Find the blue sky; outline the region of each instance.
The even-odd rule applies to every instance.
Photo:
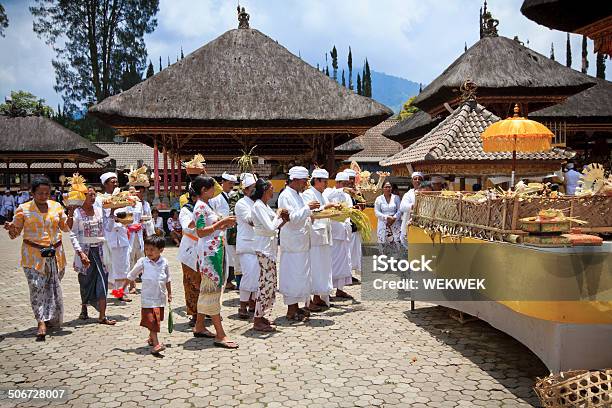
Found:
[[[240,4],[250,13],[251,26],[272,37],[291,51],[313,65],[326,63],[324,54],[336,44],[339,54],[340,69],[345,66],[348,47],[352,46],[354,66],[358,66],[367,56],[372,69],[426,84],[437,76],[463,52],[464,42],[469,46],[478,41],[478,14],[482,1],[471,0],[241,0]],[[62,100],[53,90],[54,74],[51,64],[54,52],[32,32],[32,18],[28,10],[30,0],[1,1],[5,6],[10,22],[5,38],[0,38],[0,98],[8,95],[11,90],[24,89],[44,98],[52,107]],[[157,72],[158,60],[161,55],[165,66],[168,55],[173,63],[182,46],[186,55],[230,29],[237,28],[235,0],[161,0],[157,30],[145,38],[150,56]],[[542,27],[524,17],[520,12],[521,0],[489,0],[489,9],[499,21],[499,34],[512,38],[516,35],[533,49],[547,56],[554,41],[556,60],[565,62],[565,33]],[[572,34],[573,67],[579,70],[581,58],[581,37]],[[595,75],[595,54],[589,55],[589,73]],[[607,78],[612,77],[612,63],[607,60]],[[589,39],[589,49],[592,53],[593,44]]]

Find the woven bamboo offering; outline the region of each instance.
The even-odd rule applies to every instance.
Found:
[[[570,221],[570,227],[577,226],[577,219],[587,223],[583,231],[604,232],[612,232],[612,197],[602,195],[578,197],[565,196],[553,198],[549,197],[492,197],[484,195],[454,192],[418,192],[412,216],[412,225],[419,226],[432,234],[439,233],[445,236],[467,236],[489,240],[503,240],[505,235],[522,233],[520,220],[549,209],[562,210]]]
[[[543,407],[548,408],[582,407],[595,408],[612,407],[612,369],[594,371],[578,370],[562,372],[558,374],[539,379],[536,383],[534,389],[540,400]]]

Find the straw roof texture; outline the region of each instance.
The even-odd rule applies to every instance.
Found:
[[[81,160],[89,162],[106,157],[107,153],[84,138],[48,118],[36,116],[16,117],[0,116],[0,155],[15,159],[21,156],[36,155],[51,155],[59,160],[65,157],[77,157]]]
[[[458,58],[438,77],[427,86],[412,103],[421,109],[429,112],[442,104],[459,96],[459,88],[468,78],[478,86],[477,97],[498,96],[526,97],[541,96],[569,96],[584,90],[595,84],[594,80],[581,74],[526,47],[517,41],[501,36],[483,37]]]
[[[235,29],[229,31],[143,82],[122,93],[108,98],[90,108],[90,112],[111,125],[145,123],[189,124],[195,126],[203,122],[208,126],[246,126],[250,127],[285,126],[292,123],[303,125],[310,123],[352,123],[362,125],[375,125],[390,116],[393,111],[372,99],[355,94],[320,72],[256,29]]]

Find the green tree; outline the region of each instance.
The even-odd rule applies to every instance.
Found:
[[[342,73],[342,86],[345,87],[346,87],[345,72],[343,68]]]
[[[554,49],[554,45],[552,42],[551,45],[550,59],[554,61],[555,60]]]
[[[53,46],[56,56],[52,63],[55,70],[56,78],[55,90],[61,93],[67,107],[72,110],[92,102],[99,102],[120,90],[124,64],[135,62],[137,70],[142,71],[146,65],[147,54],[143,34],[152,32],[158,23],[155,17],[158,10],[159,0],[35,0],[35,5],[30,7],[34,20],[33,27],[35,32]]]
[[[153,65],[151,61],[149,61],[149,62],[146,73],[146,78],[149,78],[153,76],[154,74],[154,69]]]
[[[369,63],[367,59],[366,57],[366,59],[364,71],[364,77],[362,80],[362,89],[364,95],[370,97],[372,97],[372,90],[371,73]]]
[[[338,61],[338,54],[336,48],[334,44],[332,51],[331,49],[330,55],[332,59],[333,77],[334,80],[337,81]]]
[[[184,55],[182,46],[181,45],[180,59],[184,59]]]
[[[159,60],[159,71],[157,72],[161,72],[163,68],[162,65],[162,59],[160,55]]]
[[[596,66],[596,77],[598,78],[605,79],[605,71],[606,67],[605,63],[606,55],[601,53],[597,53]]]
[[[358,95],[362,95],[362,83],[361,78],[359,72],[357,75],[357,93]]]
[[[465,42],[464,45],[464,52],[466,52],[468,48],[467,46],[467,42]]]
[[[7,27],[8,29],[9,21],[9,20],[4,8],[4,7],[1,3],[0,6],[0,37],[4,37],[5,36],[4,32]]]
[[[6,98],[5,103],[0,104],[0,114],[14,117],[19,116],[39,116],[50,117],[54,115],[53,109],[45,103],[45,100],[37,97],[29,92],[20,90],[18,91],[11,91],[10,98]]]
[[[130,64],[126,64],[126,67],[121,79],[121,83],[120,87],[121,91],[125,91],[129,89],[143,80],[141,74],[136,67],[136,62],[131,62]]]
[[[399,120],[404,120],[406,119],[418,111],[420,109],[413,105],[413,101],[415,100],[416,96],[414,96],[410,98],[403,104],[402,110],[399,112],[398,117]]]
[[[583,34],[582,41],[582,59],[581,72],[585,74],[587,73],[589,64],[588,61],[587,37]]]
[[[567,67],[571,67],[572,63],[571,46],[570,39],[570,35],[571,34],[567,33],[566,50],[566,65]]]
[[[329,71],[328,66],[326,66],[325,71],[325,75],[329,77],[330,75],[329,76]]]
[[[352,56],[352,51],[350,46],[349,45],[348,61],[349,79],[348,77],[349,90],[353,90],[353,82],[352,75],[353,71]]]

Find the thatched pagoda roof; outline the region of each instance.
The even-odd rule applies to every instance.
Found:
[[[44,159],[56,161],[67,160],[82,162],[91,162],[106,157],[107,153],[84,138],[48,118],[36,116],[16,117],[0,116],[0,156],[8,160],[15,162],[22,160],[27,161],[45,161]]]
[[[512,152],[484,152],[481,138],[481,134],[489,125],[501,119],[474,101],[465,102],[427,134],[409,147],[379,163],[384,166],[404,164],[412,164],[422,162],[447,162],[451,163],[470,162],[494,162],[512,159]],[[565,160],[572,157],[569,153],[561,149],[554,149],[550,152],[534,153],[517,153],[517,161]]]
[[[485,36],[454,61],[443,73],[432,82],[417,96],[412,104],[429,113],[441,113],[444,109],[443,105],[446,101],[452,106],[458,106],[461,102],[459,91],[462,84],[469,79],[478,86],[478,100],[486,105],[491,101],[507,99],[508,103],[518,102],[522,100],[529,101],[532,110],[561,102],[565,98],[593,86],[595,82],[587,77],[522,45],[519,41],[500,36]]]
[[[556,29],[561,31],[572,32],[596,22],[612,15],[612,2],[595,0],[596,1],[583,2],[572,0],[525,0],[520,8],[523,15],[539,24],[543,25],[549,28]]]
[[[356,138],[350,140],[335,148],[335,154],[341,156],[345,156],[354,154],[363,150],[364,148],[363,144],[358,140],[360,138]]]
[[[384,131],[382,134],[389,139],[401,143],[405,146],[407,142],[413,139],[421,137],[432,129],[442,120],[442,116],[437,116],[433,117],[427,113],[421,110],[419,110],[407,118],[398,122]]]
[[[360,96],[350,91],[305,62],[272,39],[255,29],[234,29],[227,32],[147,80],[120,94],[110,97],[90,108],[89,112],[112,126],[120,128],[124,125],[153,124],[181,124],[193,126],[231,127],[254,127],[258,128],[295,126],[352,124],[366,126],[373,126],[393,114],[390,109],[372,99]]]
[[[588,89],[568,98],[565,102],[530,113],[528,117],[543,120],[566,120],[576,123],[585,122],[612,123],[612,82],[603,79],[595,78],[596,85]]]

